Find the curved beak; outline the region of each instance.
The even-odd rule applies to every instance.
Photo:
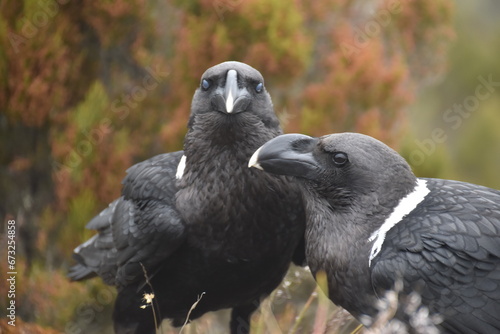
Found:
[[[320,167],[313,155],[313,152],[319,140],[319,139],[300,134],[286,134],[277,137],[269,141],[258,149],[252,156],[249,162],[248,166],[260,169],[274,174],[294,176],[308,179],[314,177],[320,171]]]
[[[245,87],[241,88],[238,85],[238,72],[235,70],[229,70],[226,75],[226,79],[225,86],[218,89],[218,94],[223,98],[224,102],[219,104],[219,108],[224,110],[218,110],[228,113],[226,114],[237,113],[245,110],[249,103],[249,93]]]
[[[225,104],[227,113],[231,113],[233,111],[234,105],[235,100],[238,98],[239,94],[239,90],[237,82],[237,72],[234,70],[229,70],[227,74],[226,81],[225,90],[224,95],[226,103]]]

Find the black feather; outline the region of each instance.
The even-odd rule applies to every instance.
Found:
[[[149,308],[141,309],[143,295],[153,287],[155,297],[153,301],[159,324],[164,317],[172,319],[174,325],[183,325],[191,307],[203,293],[202,298],[190,315],[192,320],[209,311],[225,308],[233,308],[230,326],[232,333],[248,333],[250,315],[259,305],[261,299],[270,294],[283,278],[292,260],[302,263],[305,259],[303,238],[305,219],[300,192],[297,186],[282,177],[272,176],[247,167],[251,154],[266,141],[280,134],[281,130],[268,93],[264,89],[258,93],[253,87],[264,80],[259,72],[247,65],[235,62],[226,62],[206,71],[202,78],[212,83],[195,92],[183,151],[159,155],[131,167],[123,183],[122,196],[89,223],[88,227],[99,231],[98,235],[75,250],[78,265],[73,268],[70,277],[75,280],[87,278],[93,271],[106,282],[119,288],[113,316],[117,333],[155,333],[154,322]],[[181,179],[176,181],[177,168],[183,153],[186,157],[186,166]],[[227,85],[232,89],[235,104],[226,111]],[[145,284],[143,266],[151,283]]]
[[[396,280],[403,280],[402,298],[416,290],[421,294],[422,302],[431,312],[442,316],[441,330],[452,333],[500,333],[500,191],[457,181],[433,179],[420,179],[418,184],[425,184],[427,194],[388,231],[379,252],[372,258],[373,236],[385,222],[404,197],[415,189],[417,180],[404,160],[396,153],[380,142],[367,136],[346,133],[327,136],[317,139],[299,135],[284,135],[270,141],[257,151],[256,163],[262,168],[280,174],[291,175],[302,178],[307,211],[306,248],[307,260],[313,272],[325,269],[329,280],[329,295],[332,300],[360,318],[366,320],[362,315],[376,316],[376,299],[394,286]],[[347,166],[340,168],[331,162],[335,152],[343,152],[350,158]],[[308,150],[297,150],[293,143],[308,141],[317,143]],[[401,309],[396,315],[404,321],[409,321]],[[298,170],[305,171],[302,175],[289,172]],[[293,164],[301,165],[302,169],[294,168]],[[347,195],[343,200],[338,197]]]

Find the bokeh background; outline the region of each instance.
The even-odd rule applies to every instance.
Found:
[[[115,0],[26,0],[0,2],[0,198],[1,236],[0,333],[109,333],[114,290],[97,280],[71,284],[65,277],[73,248],[93,234],[84,229],[86,222],[120,194],[120,183],[130,165],[160,153],[181,149],[192,96],[202,73],[209,67],[226,60],[244,61],[262,72],[285,131],[319,135],[350,130],[372,135],[399,151],[410,163],[418,176],[449,178],[500,188],[500,2],[493,0],[467,1],[437,0],[330,0],[322,1],[290,0]],[[317,292],[308,272],[294,267],[281,286],[252,318],[255,333],[349,332],[354,325],[344,325],[335,307]],[[6,270],[6,228],[8,219],[16,219],[17,327],[6,326],[7,286],[4,282]],[[184,329],[183,333],[221,333],[227,329],[227,312],[210,313]],[[178,333],[165,323],[162,333]]]

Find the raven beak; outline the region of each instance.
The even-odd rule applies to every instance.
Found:
[[[245,103],[241,103],[243,104],[237,108],[235,108],[236,103],[241,99],[242,101],[247,100],[242,97],[248,97],[248,91],[244,88],[239,89],[237,79],[238,74],[236,70],[229,70],[227,73],[225,85],[223,95],[225,102],[225,109],[228,114],[230,114],[234,112],[243,111],[246,107]]]
[[[258,149],[251,157],[248,166],[260,169],[274,174],[294,176],[308,179],[314,177],[320,170],[319,164],[313,156],[313,152],[319,139],[300,134],[285,134],[277,137],[269,141]]]
[[[234,103],[235,98],[238,96],[237,73],[235,70],[229,70],[227,74],[225,89],[225,93],[224,95],[226,103],[226,109],[227,113],[231,113],[233,111]]]

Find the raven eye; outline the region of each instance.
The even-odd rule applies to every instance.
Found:
[[[256,92],[258,93],[262,92],[263,88],[263,83],[258,83],[255,88]]]
[[[201,85],[202,89],[204,90],[208,90],[208,88],[209,88],[211,84],[208,80],[204,79],[203,78]]]
[[[336,152],[335,154],[334,152],[333,159],[332,157],[334,164],[338,167],[343,167],[348,161],[348,157],[346,153],[340,152]]]

